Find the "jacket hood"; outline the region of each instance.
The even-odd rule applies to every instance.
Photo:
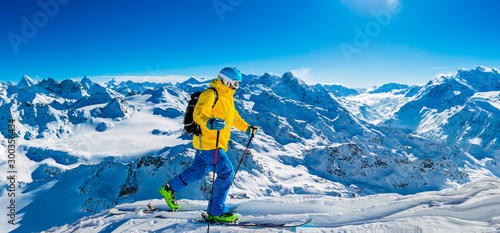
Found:
[[[221,78],[220,80],[220,76],[217,77],[217,78],[213,80],[210,84],[210,86],[216,88],[218,92],[225,93],[229,93],[227,94],[234,95],[236,91],[228,87],[224,84],[223,85]]]

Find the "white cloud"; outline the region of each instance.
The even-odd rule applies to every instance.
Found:
[[[456,74],[456,71],[455,73],[453,72],[442,72],[438,73],[435,77],[436,78],[440,78],[444,76],[445,77],[450,77]]]
[[[314,80],[314,79],[311,74],[311,70],[313,70],[309,67],[305,67],[307,68],[302,68],[294,70],[291,70],[292,74],[296,77],[301,79],[307,83],[310,83],[310,80]]]

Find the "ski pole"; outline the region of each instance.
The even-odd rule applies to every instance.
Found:
[[[210,204],[209,209],[210,213],[206,213],[211,215],[212,211],[212,206],[214,190],[214,185],[216,169],[217,156],[218,150],[219,138],[220,132],[219,130],[217,131],[216,144],[215,156],[214,163],[214,169],[213,173],[212,188],[211,193]],[[208,223],[207,233],[209,232],[211,220],[209,218]]]
[[[245,156],[246,153],[253,138],[255,134],[256,133],[252,132],[251,136],[245,150],[243,155],[239,163],[232,180],[230,188],[231,186],[232,188],[232,185],[236,176],[237,173]]]

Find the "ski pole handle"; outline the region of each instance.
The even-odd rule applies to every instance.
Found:
[[[252,138],[254,135],[255,135],[258,130],[258,127],[256,126],[251,126],[252,133],[251,131]]]

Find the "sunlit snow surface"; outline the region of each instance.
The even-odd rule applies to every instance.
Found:
[[[496,232],[500,231],[500,179],[490,178],[476,181],[457,189],[431,192],[424,192],[413,195],[381,194],[355,198],[337,198],[329,196],[315,195],[290,195],[273,198],[260,198],[249,200],[229,200],[227,204],[231,207],[238,207],[233,211],[242,216],[242,221],[268,222],[293,221],[311,218],[312,222],[304,226],[291,229],[276,229],[211,226],[211,232]],[[207,228],[206,224],[196,222],[207,203],[205,201],[179,200],[187,211],[173,213],[162,211],[152,214],[143,214],[138,210],[145,209],[147,203],[151,203],[158,207],[167,208],[162,199],[155,199],[117,206],[123,209],[136,209],[135,213],[120,215],[112,215],[105,211],[92,216],[83,218],[72,224],[50,229],[46,232],[197,232],[206,232]],[[166,218],[160,219],[154,217],[159,215]]]

